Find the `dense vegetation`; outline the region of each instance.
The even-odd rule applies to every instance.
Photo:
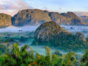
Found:
[[[29,48],[28,45],[24,45],[23,47],[19,48],[16,42],[15,44],[13,44],[12,50],[11,48],[9,52],[10,53],[6,52],[5,53],[0,55],[0,66],[77,66],[80,64],[78,63],[77,62],[77,58],[76,60],[75,53],[74,52],[70,52],[66,54],[62,55],[53,54],[52,56],[51,51],[49,47],[45,47],[45,54],[47,55],[43,56],[45,55],[41,55],[33,51],[32,48]],[[88,53],[88,48],[87,51],[84,56],[82,57],[86,59],[87,59],[86,56],[88,55],[86,53]],[[81,65],[79,66],[86,66],[84,64],[86,63],[81,63]],[[31,49],[29,51],[26,49]],[[57,52],[58,51],[54,52],[57,53]]]
[[[35,39],[32,44],[33,45],[42,45],[47,46],[54,47],[61,50],[68,51],[77,51],[75,52],[80,51],[84,51],[84,49],[87,49],[88,43],[88,41],[86,41],[84,35],[82,33],[78,32],[74,35],[64,29],[54,22],[52,21],[44,23],[37,28],[34,35],[35,36],[34,40]]]
[[[4,45],[0,45],[0,51],[1,53],[5,53],[6,50],[8,50],[6,46]]]
[[[88,66],[88,47],[85,51],[85,53],[81,59],[81,62],[85,63],[85,66]]]
[[[13,33],[8,32],[4,33],[0,33],[0,43],[9,43],[18,41],[23,42],[28,41],[34,39],[34,32],[27,32],[23,33],[19,32],[20,33]]]
[[[62,28],[56,23],[53,21],[49,21],[49,22],[41,24],[36,30],[35,33],[39,30],[42,30],[46,32],[45,30],[47,30],[47,32],[49,32],[50,30],[51,34],[53,33],[54,34],[58,34],[59,30],[60,32]],[[64,28],[63,30],[65,31]],[[48,26],[48,27],[47,28],[47,26]],[[46,35],[46,34],[45,33],[45,35]],[[47,33],[47,34],[48,34],[48,33]]]
[[[84,51],[82,50],[87,49],[88,43],[88,41],[84,41],[79,39],[75,36],[71,34],[67,34],[66,36],[66,33],[61,33],[61,34],[57,36],[57,35],[53,37],[56,39],[51,39],[48,41],[42,41],[42,39],[37,40],[38,44],[37,45],[41,45],[53,47],[57,48],[61,50],[68,51]],[[35,45],[36,45],[36,40],[35,42],[34,40],[32,44]]]

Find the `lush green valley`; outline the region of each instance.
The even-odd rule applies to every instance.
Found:
[[[88,0],[0,0],[0,66],[88,66],[88,8]]]
[[[73,34],[68,31],[64,29],[56,23],[52,21],[44,23],[37,28],[35,32],[24,32],[20,31],[16,33],[12,33],[8,32],[0,33],[0,53],[1,51],[0,60],[0,66],[85,66],[85,65],[87,66],[87,58],[88,48],[87,50],[88,44],[88,38],[85,38],[83,34],[79,32],[78,32],[75,34]],[[31,46],[35,46],[35,49],[36,50],[38,49],[36,47],[41,46],[45,47],[45,52],[44,51],[42,52],[43,54],[39,54],[39,51],[35,51],[30,47]],[[87,49],[84,55],[74,53],[77,52],[83,52],[83,54],[85,49]],[[58,51],[61,50],[65,52],[67,53],[62,53]],[[55,50],[53,53],[52,50],[53,50],[56,49]],[[43,55],[44,53],[46,54],[44,55]],[[24,42],[24,47],[23,45]],[[53,47],[54,49],[52,49]],[[42,50],[41,48],[40,50]]]

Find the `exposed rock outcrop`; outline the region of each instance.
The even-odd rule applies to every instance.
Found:
[[[22,10],[17,13],[13,18],[12,16],[12,24],[16,26],[20,26],[32,24],[33,25],[40,23],[41,24],[48,21],[54,21],[58,23],[59,24],[72,25],[85,25],[85,22],[82,22],[82,20],[72,12],[64,13],[59,14],[58,12],[49,12],[45,10],[33,9],[25,9],[27,10]]]
[[[6,14],[0,13],[0,27],[6,27],[12,25],[11,18],[11,16]]]
[[[40,24],[43,23],[47,21],[51,21],[51,19],[48,14],[48,11],[44,11],[37,9],[26,9],[28,10],[23,10],[18,12],[12,19],[12,21],[13,25],[17,26],[30,25],[34,25],[40,23]]]

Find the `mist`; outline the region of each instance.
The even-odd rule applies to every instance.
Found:
[[[30,26],[26,25],[28,26],[18,27],[14,26],[10,26],[5,28],[0,28],[0,31],[1,33],[6,32],[13,33],[17,33],[21,32],[22,33],[34,31],[40,26],[38,25],[28,25]],[[60,25],[61,27],[74,34],[77,32],[80,32],[84,34],[86,38],[88,34],[88,26],[72,26],[64,25]],[[33,51],[37,52],[42,55],[45,55],[45,46],[32,46],[31,44],[32,40],[31,42],[27,41],[29,42],[22,42],[24,43],[21,42],[19,46],[20,47],[21,47],[25,44],[30,45],[28,46],[33,48]],[[75,53],[80,55],[81,56],[85,53],[81,52],[75,52]],[[55,48],[50,48],[52,53],[54,53],[56,50]],[[60,51],[60,53],[64,54],[69,53],[61,50],[57,50]],[[86,31],[86,32],[85,33],[85,31]]]
[[[21,31],[22,32],[30,31],[28,32],[35,31],[38,27],[40,25],[32,25],[34,26],[30,25],[29,26],[25,26],[21,27],[11,26],[4,28],[0,28],[0,32],[16,32],[14,33],[19,32]]]
[[[80,32],[84,34],[85,38],[88,36],[88,26],[77,26],[65,25],[59,25],[68,31],[74,34],[77,32]]]
[[[41,25],[39,24],[37,25],[29,25],[21,27],[11,26],[4,28],[0,28],[0,32],[11,32],[15,33],[20,32],[29,32],[34,31]],[[74,34],[77,32],[79,32],[83,33],[86,38],[88,35],[88,26],[78,26],[64,25],[60,25],[61,27]]]

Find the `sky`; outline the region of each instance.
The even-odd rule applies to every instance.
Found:
[[[15,14],[19,11],[25,9],[38,9],[52,11],[62,13],[62,12],[66,12],[70,11],[74,12],[78,15],[88,15],[88,0],[0,0],[0,13],[4,13],[8,14],[12,16],[14,16],[14,14]]]

